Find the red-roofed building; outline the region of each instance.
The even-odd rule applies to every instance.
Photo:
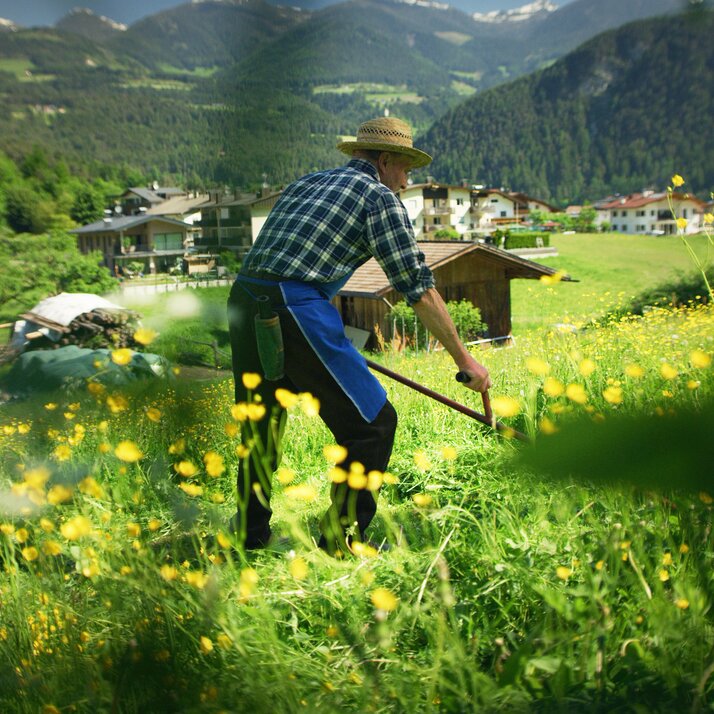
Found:
[[[598,225],[608,221],[612,231],[631,234],[675,235],[678,231],[677,218],[685,218],[687,222],[684,232],[689,235],[702,231],[702,218],[705,211],[705,203],[696,197],[688,194],[675,192],[670,195],[666,192],[645,191],[624,196],[610,197],[595,203]],[[671,213],[673,207],[676,215]]]

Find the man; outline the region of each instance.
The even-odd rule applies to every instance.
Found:
[[[307,175],[285,188],[246,258],[229,297],[229,320],[237,403],[251,397],[242,380],[243,373],[263,373],[257,349],[254,324],[258,297],[266,295],[280,319],[284,345],[284,377],[274,382],[263,381],[256,389],[268,414],[275,418],[244,423],[243,442],[263,445],[241,461],[238,477],[238,510],[233,525],[248,549],[262,547],[270,540],[270,478],[275,468],[286,412],[276,397],[276,389],[311,393],[320,403],[320,416],[348,455],[340,466],[348,471],[352,462],[361,464],[366,472],[387,470],[398,418],[382,387],[356,349],[347,340],[339,314],[330,302],[358,266],[374,256],[392,284],[406,299],[427,329],[439,340],[452,357],[457,368],[472,377],[465,386],[483,393],[491,384],[487,369],[473,358],[459,338],[417,245],[406,209],[394,192],[406,188],[409,169],[427,165],[432,157],[413,147],[410,126],[397,118],[378,118],[361,124],[355,141],[343,141],[336,147],[353,158],[343,167]],[[376,492],[350,489],[347,483],[332,483],[330,509],[320,523],[320,546],[332,554],[349,550],[352,541],[362,541],[376,510]]]

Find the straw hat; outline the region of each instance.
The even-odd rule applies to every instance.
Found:
[[[374,150],[399,153],[409,156],[412,160],[411,168],[417,168],[425,166],[432,161],[432,157],[426,153],[413,147],[412,133],[409,125],[399,118],[381,117],[367,121],[360,125],[357,132],[356,140],[340,142],[336,147],[342,152],[351,156],[354,150]]]

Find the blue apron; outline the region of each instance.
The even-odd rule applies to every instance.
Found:
[[[238,275],[238,279],[249,283],[268,284],[279,287],[284,304],[298,325],[303,335],[317,356],[365,420],[371,424],[387,401],[386,391],[367,366],[365,359],[346,337],[342,320],[337,310],[330,301],[347,281],[349,275],[331,283],[310,283],[288,280],[276,282]]]

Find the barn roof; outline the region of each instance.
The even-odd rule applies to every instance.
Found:
[[[504,265],[507,279],[519,278],[534,279],[555,274],[555,269],[542,265],[495,247],[480,243],[468,243],[461,241],[418,241],[419,248],[424,254],[427,266],[434,271],[450,262],[472,254],[482,261]],[[381,296],[393,289],[386,276],[376,260],[372,258],[357,269],[339,293],[343,296]],[[563,280],[571,280],[570,276],[565,276]]]

